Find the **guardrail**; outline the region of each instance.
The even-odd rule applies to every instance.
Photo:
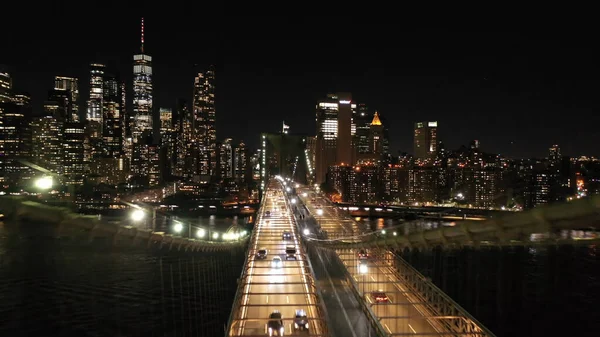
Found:
[[[88,242],[101,238],[110,239],[113,245],[125,244],[129,245],[155,249],[191,252],[204,252],[225,251],[242,248],[247,244],[247,239],[228,242],[222,242],[184,238],[161,232],[154,232],[150,230],[140,229],[130,226],[123,226],[112,223],[106,223],[100,220],[95,216],[77,214],[66,208],[46,205],[31,201],[27,201],[21,198],[7,197],[2,197],[0,204],[1,210],[9,221],[8,226],[23,225],[21,220],[56,226],[55,232],[58,236],[69,237]]]
[[[340,238],[329,240],[317,240],[319,245],[333,249],[356,248],[384,248],[405,249],[422,248],[429,249],[437,246],[452,247],[510,246],[556,244],[591,244],[600,242],[600,238],[580,239],[574,239],[560,231],[588,229],[600,223],[600,196],[596,196],[577,200],[567,203],[548,206],[484,221],[460,221],[451,226],[442,226],[432,229],[425,229],[416,222],[406,223],[350,238]],[[530,234],[545,234],[540,238],[532,239]],[[361,240],[347,240],[357,238]]]
[[[453,319],[440,321],[451,331],[463,334],[473,334],[473,336],[481,336],[496,337],[493,333],[486,328],[463,308],[440,289],[414,268],[400,256],[392,252],[388,252],[384,263],[388,263],[391,271],[398,280],[412,290],[416,296],[421,298],[421,303],[427,303],[428,309],[442,317],[454,317]]]

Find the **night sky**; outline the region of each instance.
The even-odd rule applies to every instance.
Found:
[[[569,35],[531,35],[520,33],[492,33],[440,32],[429,34],[411,32],[389,25],[360,23],[358,19],[335,20],[316,17],[274,20],[268,17],[206,19],[202,16],[186,18],[184,9],[180,14],[145,13],[146,35],[145,51],[153,57],[155,98],[154,107],[174,107],[175,98],[185,98],[191,103],[194,72],[213,62],[217,68],[217,138],[243,139],[251,146],[258,145],[258,132],[280,130],[282,119],[290,126],[293,133],[315,134],[314,104],[329,92],[350,91],[357,103],[365,103],[380,112],[389,122],[392,150],[412,152],[412,128],[415,121],[435,120],[439,122],[439,136],[450,150],[478,138],[484,151],[501,153],[513,157],[544,157],[552,144],[559,144],[564,154],[600,156],[600,141],[598,105],[594,99],[599,91],[597,60],[592,58],[593,45]],[[1,38],[9,41],[1,47],[0,63],[12,67],[15,89],[33,94],[34,110],[40,111],[47,90],[52,88],[54,74],[80,77],[80,105],[85,106],[89,81],[88,66],[90,62],[115,63],[131,89],[132,55],[139,51],[139,24],[141,15],[131,12],[111,16],[109,25],[105,17],[72,13],[66,8],[58,6],[38,15],[8,17],[4,22],[13,27],[24,26]],[[76,29],[65,30],[67,23]]]

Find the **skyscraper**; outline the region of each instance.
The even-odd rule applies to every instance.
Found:
[[[55,83],[54,90],[64,91],[68,93],[70,103],[68,121],[79,121],[79,108],[78,104],[79,96],[78,83],[78,79],[76,78],[60,76],[55,76]]]
[[[177,150],[176,171],[175,175],[187,178],[191,178],[195,173],[193,172],[194,168],[191,163],[195,162],[192,160],[193,132],[193,117],[185,99],[177,99],[176,103],[177,127]]]
[[[234,171],[233,160],[234,162],[234,157],[232,143],[232,139],[228,138],[223,141],[220,147],[219,155],[219,175],[221,179],[233,178]]]
[[[328,94],[326,99],[318,102],[316,108],[316,128],[317,132],[315,144],[315,175],[316,183],[323,183],[326,179],[326,174],[329,167],[336,164],[353,165],[355,159],[353,155],[352,138],[357,130],[352,118],[357,105],[351,102],[351,94],[347,93],[339,93],[337,94]]]
[[[86,119],[88,123],[92,121],[101,123],[102,119],[102,112],[103,90],[103,80],[105,68],[105,65],[101,64],[90,64],[90,90],[88,103],[87,114]]]
[[[438,123],[435,121],[431,121],[429,122],[421,122],[415,123],[414,134],[414,154],[415,158],[421,159],[425,159],[434,158],[437,154],[437,129]]]
[[[144,131],[148,130],[151,132],[153,128],[153,98],[152,75],[152,57],[144,53],[144,21],[142,17],[141,26],[141,52],[133,57],[134,62],[133,71],[133,113],[134,123],[132,133],[132,137],[134,142],[138,141]]]
[[[0,103],[6,103],[11,101],[12,99],[11,91],[12,89],[12,80],[8,70],[4,69],[3,65],[1,68],[0,66]]]
[[[193,129],[198,155],[198,174],[204,176],[209,175],[211,176],[216,175],[217,164],[216,151],[216,134],[215,93],[215,74],[214,67],[210,66],[205,72],[201,72],[196,76],[194,84],[193,111],[194,121]]]
[[[23,183],[22,176],[28,169],[17,160],[21,157],[25,157],[29,156],[29,143],[30,131],[28,118],[25,114],[26,106],[20,105],[14,100],[11,77],[9,73],[0,67],[0,181],[3,185]]]
[[[240,141],[239,145],[235,148],[234,153],[234,177],[237,182],[246,182],[247,162],[247,151],[246,146],[243,141]]]
[[[121,84],[117,76],[111,73],[107,73],[104,75],[103,94],[103,138],[104,154],[111,157],[120,156],[123,149],[124,125],[124,114],[122,109]]]

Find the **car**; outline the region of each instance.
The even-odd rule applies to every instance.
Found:
[[[282,235],[282,239],[285,240],[290,240],[292,239],[292,235],[291,232],[287,231],[284,231]]]
[[[281,257],[277,256],[275,256],[272,260],[272,264],[271,262],[272,268],[282,268],[283,263]]]
[[[269,319],[267,325],[267,330],[268,336],[283,336],[284,334],[284,329],[285,331],[282,315],[278,310],[274,310],[269,316]]]
[[[256,256],[256,258],[259,259],[266,259],[268,252],[266,248],[261,248],[257,251]]]
[[[367,251],[362,249],[358,251],[357,255],[359,260],[369,259],[369,255]]]
[[[265,217],[270,217],[271,216],[271,212],[270,211],[266,211],[265,213]]]
[[[389,298],[388,297],[382,290],[378,290],[371,293],[371,296],[373,300],[377,303],[387,303],[389,302]]]
[[[286,260],[297,260],[296,253],[296,248],[293,246],[287,246],[285,252],[286,250]]]
[[[307,330],[309,329],[309,325],[307,316],[306,311],[302,309],[299,309],[295,311],[294,328],[294,330]]]

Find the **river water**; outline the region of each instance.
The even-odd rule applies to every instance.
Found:
[[[224,253],[174,254],[116,247],[101,243],[86,244],[53,237],[47,226],[25,223],[19,224],[0,224],[0,336],[222,336],[228,319],[245,255],[243,250]],[[246,223],[244,219],[209,217],[196,219],[199,224],[225,230],[236,221]]]

